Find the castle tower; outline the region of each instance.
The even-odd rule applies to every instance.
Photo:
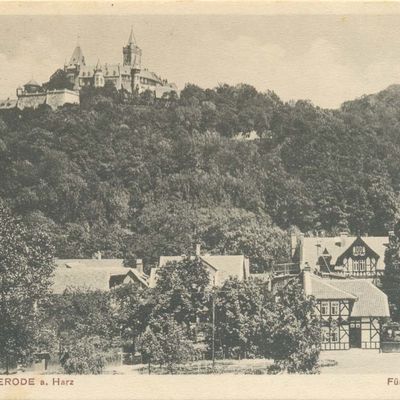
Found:
[[[79,74],[81,66],[85,66],[85,58],[82,50],[78,42],[75,48],[70,59],[69,63],[64,65],[64,71],[66,72],[67,78],[73,85],[75,90],[79,88]]]
[[[100,60],[98,60],[96,67],[95,67],[93,79],[94,79],[94,87],[98,88],[100,87],[104,87],[105,83],[104,75],[100,64]]]
[[[133,27],[131,30],[127,45],[123,47],[123,65],[126,66],[130,66],[140,70],[141,68],[141,60],[142,50],[137,46],[133,32]]]

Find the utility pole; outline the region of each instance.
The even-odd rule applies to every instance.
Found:
[[[213,369],[215,366],[215,293],[213,290],[212,295],[212,363]]]

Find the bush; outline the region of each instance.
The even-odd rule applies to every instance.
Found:
[[[71,346],[70,345],[66,356],[62,359],[61,363],[64,370],[67,374],[101,374],[105,365],[105,358],[101,350],[100,341],[97,337],[90,337],[88,338],[84,338],[78,341]]]

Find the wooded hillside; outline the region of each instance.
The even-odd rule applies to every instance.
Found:
[[[48,109],[9,111],[0,116],[0,198],[30,223],[39,223],[53,236],[58,257],[89,257],[100,249],[106,257],[142,258],[148,263],[153,262],[162,254],[187,254],[197,241],[210,252],[246,253],[257,270],[268,268],[271,262],[285,261],[288,257],[288,230],[297,228],[305,232],[335,233],[346,228],[353,233],[385,235],[394,222],[399,210],[400,166],[400,86],[392,86],[382,92],[346,103],[338,110],[324,110],[304,100],[285,103],[273,92],[261,93],[246,84],[234,87],[223,85],[211,90],[188,84],[179,98],[155,102],[148,92],[128,102],[111,87],[83,92],[80,106],[66,106],[54,112]],[[260,136],[258,140],[236,140],[236,134],[253,132]]]

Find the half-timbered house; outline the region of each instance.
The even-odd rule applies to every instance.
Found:
[[[304,268],[305,265],[309,265],[313,271],[322,275],[327,274],[337,274],[342,276],[360,278],[374,278],[383,274],[384,268],[384,255],[389,240],[388,236],[348,236],[347,233],[342,233],[337,237],[304,237],[304,235],[292,236],[292,259],[300,264],[300,268]]]
[[[320,318],[321,324],[321,346],[323,350],[346,350],[351,348],[374,349],[380,349],[381,324],[384,319],[390,316],[387,296],[368,280],[358,279],[324,279],[310,272],[306,269],[302,271],[304,290],[306,294],[314,297],[316,301],[316,311]]]

